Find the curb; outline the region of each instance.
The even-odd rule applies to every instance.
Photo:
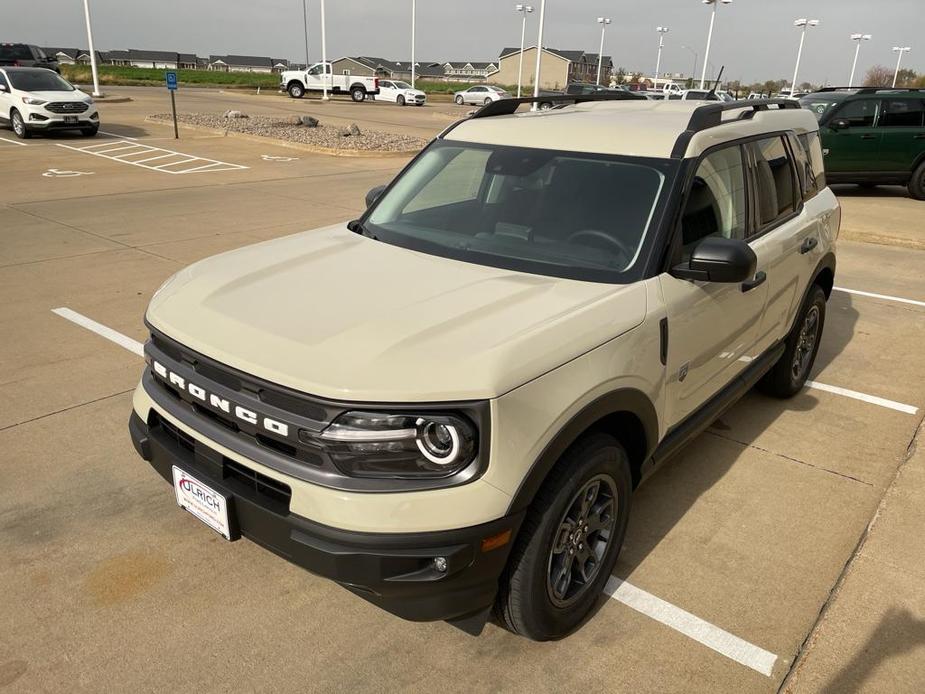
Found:
[[[269,143],[287,148],[332,156],[361,158],[406,157],[419,153],[420,149],[412,149],[401,151],[377,150],[345,150],[314,145],[247,133],[242,133],[230,130],[182,123],[177,122],[180,129],[197,131],[255,142]],[[159,125],[172,126],[172,121],[152,118],[149,116],[145,118],[145,122]]]

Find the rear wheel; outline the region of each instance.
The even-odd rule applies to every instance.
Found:
[[[304,87],[300,83],[294,82],[289,85],[287,90],[291,98],[302,98],[305,93]]]
[[[405,106],[406,100],[405,102],[405,98],[403,95],[399,95],[396,100],[397,105],[400,106]]]
[[[492,103],[492,99],[490,97],[486,97],[483,102],[483,105],[488,105]]]
[[[813,285],[796,322],[785,344],[785,349],[779,360],[758,384],[759,390],[774,397],[789,398],[799,392],[804,386],[817,354],[823,330],[826,310],[826,297],[821,287]]]
[[[365,101],[366,97],[366,90],[361,86],[356,86],[351,89],[351,96],[354,102],[361,102]]]
[[[552,109],[553,104],[549,102],[544,102],[539,104],[539,109],[544,111]]]
[[[908,184],[908,190],[911,197],[917,200],[925,200],[925,161],[923,161],[915,170]]]
[[[31,137],[31,133],[29,132],[21,115],[16,109],[12,109],[10,117],[12,129],[17,137],[21,139],[27,139]]]
[[[501,583],[496,609],[505,625],[512,631],[535,640],[550,640],[564,637],[580,626],[594,608],[611,573],[624,538],[629,515],[632,486],[629,459],[619,442],[608,434],[594,433],[580,439],[563,455],[531,505]]]

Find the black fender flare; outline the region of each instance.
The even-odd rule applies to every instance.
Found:
[[[610,392],[589,403],[570,419],[557,433],[534,462],[514,495],[509,509],[510,513],[521,511],[528,507],[550,472],[566,450],[584,433],[596,423],[609,415],[628,413],[635,416],[642,425],[645,439],[641,455],[633,456],[634,474],[634,481],[638,481],[638,470],[651,455],[658,441],[658,419],[655,407],[650,398],[640,391],[632,388],[622,388]]]
[[[834,252],[830,251],[819,260],[810,280],[807,284],[802,297],[799,307],[805,305],[806,301],[813,286],[819,284],[818,280],[823,271],[830,271],[834,280],[836,268],[836,258]],[[784,339],[791,333],[800,314],[800,308],[795,313]],[[824,287],[827,300],[831,293],[831,287]]]

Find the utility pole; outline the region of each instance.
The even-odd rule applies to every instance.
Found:
[[[325,0],[321,0],[321,25],[322,47],[322,68],[323,94],[322,101],[326,102],[330,100],[328,94],[328,67],[326,49],[326,33],[325,10]]]
[[[89,0],[84,0],[84,5],[86,25],[90,56],[93,85],[92,97],[100,97],[96,56],[92,34],[91,22],[89,4]]]
[[[541,0],[539,22],[538,37],[536,49],[535,77],[534,92],[533,96],[536,100],[539,96],[541,73],[541,62],[543,47],[543,38],[545,18],[545,12],[546,0]],[[538,104],[534,102],[532,110],[538,110]]]

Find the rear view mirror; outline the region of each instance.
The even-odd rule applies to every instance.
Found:
[[[371,207],[382,194],[388,186],[386,185],[382,185],[372,188],[367,194],[365,200],[367,208]]]
[[[744,240],[716,237],[706,237],[695,247],[689,260],[672,268],[671,274],[681,279],[728,283],[744,282],[755,276],[757,264],[757,255]]]
[[[842,119],[834,119],[829,125],[830,128],[837,130],[846,129],[850,127],[850,122],[846,119],[840,118]]]

